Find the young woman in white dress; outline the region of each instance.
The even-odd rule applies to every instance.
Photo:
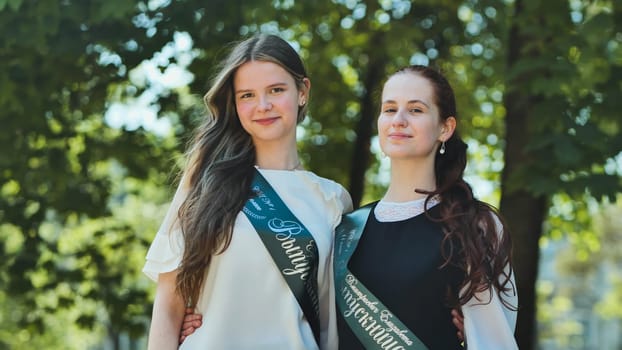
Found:
[[[148,343],[149,349],[254,349],[335,349],[337,344],[332,262],[334,230],[343,214],[353,208],[348,193],[341,185],[302,169],[296,145],[296,126],[305,116],[311,85],[300,57],[286,41],[274,35],[258,35],[238,43],[223,62],[206,95],[207,115],[187,153],[187,163],[169,210],[149,250],[143,271],[157,283]],[[179,346],[179,335],[186,308],[203,315],[202,325]],[[268,225],[273,236],[264,236],[256,221],[281,200],[280,211],[288,211],[292,219],[272,218]],[[272,197],[255,182],[264,179],[274,193]],[[289,267],[277,264],[277,254],[283,254]],[[271,244],[282,251],[274,253],[269,248]],[[302,241],[301,229],[308,233]]]

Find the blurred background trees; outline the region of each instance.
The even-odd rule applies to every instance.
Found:
[[[499,206],[512,228],[515,268],[521,301],[517,335],[521,349],[602,348],[621,340],[599,335],[598,325],[619,334],[622,315],[620,257],[615,248],[620,243],[620,205],[615,203],[622,185],[622,118],[622,5],[615,1],[577,0],[476,0],[408,1],[336,0],[330,1],[114,0],[72,1],[0,0],[0,252],[0,349],[29,347],[56,348],[143,348],[154,286],[140,273],[147,248],[161,220],[172,191],[186,141],[203,112],[202,97],[214,68],[230,42],[258,32],[277,33],[292,43],[304,58],[313,84],[309,116],[300,128],[299,144],[306,168],[346,185],[358,205],[379,198],[386,183],[387,164],[379,154],[374,135],[380,89],[385,77],[403,64],[430,64],[441,68],[453,84],[458,98],[460,127],[469,141],[470,163],[467,172],[479,196]]]

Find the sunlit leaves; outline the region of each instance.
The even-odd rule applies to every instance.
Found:
[[[58,306],[62,319],[88,327],[113,322],[133,334],[143,332],[150,285],[139,272],[145,250],[163,214],[158,204],[166,201],[171,178],[178,168],[179,153],[197,122],[203,117],[202,97],[218,60],[226,53],[225,44],[260,31],[280,34],[292,43],[304,58],[312,83],[309,119],[301,125],[300,150],[306,167],[348,186],[351,180],[365,178],[363,202],[379,199],[386,184],[386,162],[374,148],[368,168],[349,173],[371,146],[364,140],[355,148],[358,137],[372,137],[378,97],[385,77],[400,67],[418,62],[440,67],[453,84],[458,101],[459,129],[469,142],[469,178],[483,198],[495,204],[500,201],[498,188],[552,199],[545,231],[549,240],[565,237],[574,244],[578,263],[587,263],[609,247],[590,225],[594,213],[585,203],[612,196],[621,189],[619,152],[622,148],[619,113],[622,108],[622,37],[617,3],[579,0],[546,2],[525,0],[527,15],[517,19],[521,30],[532,38],[517,54],[518,62],[507,70],[507,58],[517,46],[507,39],[516,1],[470,0],[377,1],[339,0],[324,2],[282,0],[233,2],[221,0],[137,1],[40,1],[0,0],[0,116],[4,130],[0,135],[0,248],[3,254],[1,282],[3,289],[20,295],[24,311],[0,321],[24,319],[37,328],[50,326],[43,314]],[[524,94],[526,131],[519,151],[520,163],[504,164],[507,137],[520,130],[506,129],[508,96],[516,92]],[[565,296],[547,295],[553,308],[546,312],[564,314],[571,306]],[[186,67],[191,73],[174,86],[164,87],[162,82]],[[125,105],[134,101],[151,110],[146,118]],[[514,168],[508,181],[501,183],[500,172],[509,165]],[[578,332],[574,324],[564,324],[564,335]],[[359,135],[362,126],[372,129],[372,135]],[[29,338],[23,330],[15,338]],[[184,36],[185,48],[176,46]]]
[[[605,319],[618,319],[622,317],[622,277],[618,275],[618,276],[609,278],[611,279],[613,286],[613,288],[605,293],[602,299],[596,304],[595,311]]]
[[[581,335],[584,330],[583,325],[573,316],[574,306],[572,298],[566,295],[558,295],[553,282],[549,281],[539,281],[537,286],[538,304],[542,306],[538,308],[538,333],[540,338],[544,340],[540,343],[553,347],[568,348],[570,345],[575,346],[579,346],[578,342],[581,342]]]
[[[600,206],[587,196],[585,202],[555,196],[549,223],[555,229],[551,230],[551,236],[542,240],[544,253],[557,251],[556,264],[548,267],[555,271],[544,271],[545,279],[555,275],[555,283],[545,280],[540,282],[539,286],[550,286],[546,289],[539,288],[539,297],[547,297],[539,303],[538,321],[542,331],[540,335],[543,344],[550,341],[563,342],[566,335],[558,326],[568,320],[583,322],[588,315],[593,318],[592,312],[606,320],[619,318],[622,314],[620,307],[621,290],[619,285],[622,278],[619,267],[622,262],[622,255],[619,248],[622,241],[620,233],[620,205],[605,204]],[[564,310],[554,308],[554,300],[560,298],[577,301]],[[592,223],[593,230],[581,230],[581,226],[588,227],[587,223]],[[577,335],[581,335],[585,330],[578,329]],[[551,245],[557,246],[555,250],[547,249]],[[553,260],[549,256],[546,260]]]

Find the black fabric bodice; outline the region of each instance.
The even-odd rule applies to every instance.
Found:
[[[349,270],[421,340],[431,350],[440,350],[463,349],[456,334],[457,330],[452,321],[450,300],[457,301],[458,289],[465,276],[463,272],[451,264],[440,268],[444,261],[441,251],[441,245],[443,234],[440,224],[431,220],[424,214],[398,222],[380,222],[376,219],[372,209],[359,243],[348,264]],[[340,350],[364,349],[339,312],[337,312],[339,343]],[[435,216],[437,207],[433,207],[429,212]]]

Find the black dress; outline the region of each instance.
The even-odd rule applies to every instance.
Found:
[[[378,222],[372,209],[359,243],[348,264],[349,270],[431,350],[441,350],[462,349],[461,343],[456,334],[457,330],[452,321],[450,300],[456,301],[459,287],[464,278],[464,273],[453,265],[447,265],[441,269],[444,259],[441,253],[441,243],[443,235],[440,225],[423,214],[401,221],[393,222]],[[338,314],[339,350],[365,349],[350,329],[339,311]],[[437,206],[430,209],[432,215],[437,214]]]

